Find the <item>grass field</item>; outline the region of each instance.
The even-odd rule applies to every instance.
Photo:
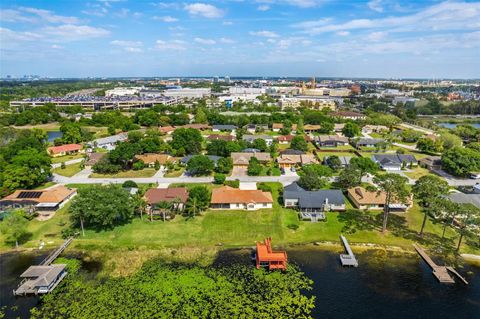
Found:
[[[283,208],[277,201],[280,184],[268,183],[272,189],[274,200],[274,208],[270,210],[246,211],[208,211],[192,219],[176,216],[174,220],[166,222],[141,220],[137,216],[131,223],[117,227],[112,230],[98,232],[87,229],[85,237],[79,236],[72,245],[81,250],[100,251],[112,249],[140,249],[187,248],[208,250],[218,245],[226,247],[253,246],[256,241],[271,235],[275,243],[283,245],[309,243],[319,241],[338,241],[341,233],[346,234],[352,243],[371,243],[380,245],[397,246],[410,250],[414,241],[426,246],[439,245],[441,240],[442,226],[429,220],[426,226],[426,233],[423,239],[418,236],[422,221],[423,215],[418,206],[414,205],[407,213],[389,216],[389,230],[384,234],[380,233],[382,212],[366,212],[354,210],[342,213],[328,212],[326,221],[315,223],[299,221],[296,211]],[[37,247],[41,239],[51,246],[61,242],[61,229],[67,227],[69,219],[67,213],[68,205],[58,212],[51,220],[40,222],[34,220],[29,223],[28,230],[32,233],[23,247]],[[458,234],[448,227],[445,242],[453,248],[458,239]],[[467,245],[467,239],[462,246],[462,252],[480,254],[480,249]],[[4,250],[9,247],[4,242],[4,236],[0,235],[0,248]],[[218,186],[209,184],[209,188]]]
[[[85,154],[75,154],[73,155],[68,155],[59,157],[55,157],[50,160],[52,160],[52,164],[65,162],[68,161],[76,159],[83,158],[85,157]]]
[[[164,177],[177,177],[181,176],[184,172],[185,171],[185,167],[178,167],[178,169],[169,171],[164,174]]]
[[[144,169],[135,171],[135,170],[122,171],[116,174],[103,174],[93,173],[89,176],[92,178],[134,178],[151,177],[157,172],[155,169],[151,168],[146,168]]]
[[[81,163],[77,163],[69,165],[68,165],[63,169],[59,167],[60,168],[57,168],[53,169],[53,173],[55,173],[63,176],[70,177],[80,172],[81,170]]]

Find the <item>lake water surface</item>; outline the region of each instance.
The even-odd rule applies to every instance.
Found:
[[[340,266],[337,252],[324,250],[314,246],[287,249],[289,261],[296,264],[314,282],[312,290],[304,293],[316,296],[316,306],[312,314],[314,318],[398,318],[473,319],[480,318],[480,268],[468,265],[457,269],[470,282],[469,286],[459,282],[452,285],[440,284],[432,274],[431,269],[416,255],[409,255],[386,253],[380,250],[370,250],[357,255],[360,264],[358,268],[344,268]],[[18,277],[32,262],[37,263],[43,258],[27,254],[8,254],[0,256],[1,281],[0,286],[0,305],[15,306],[20,308],[14,313],[22,318],[28,318],[29,309],[37,305],[38,301],[35,297],[23,298],[13,298],[12,291],[18,283]],[[237,263],[250,264],[250,251],[245,249],[221,251],[213,266],[226,266]],[[7,312],[7,318],[13,317],[13,312]],[[86,271],[92,271],[88,265]]]
[[[52,142],[57,138],[61,138],[63,136],[63,132],[59,131],[48,131],[47,134],[47,138],[48,142]]]
[[[437,125],[450,129],[452,129],[459,125],[465,124],[466,125],[470,125],[476,128],[480,128],[480,123],[438,123]]]

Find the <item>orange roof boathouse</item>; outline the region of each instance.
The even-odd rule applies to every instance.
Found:
[[[287,264],[287,255],[285,251],[272,251],[271,244],[271,237],[265,239],[263,243],[259,242],[256,243],[256,268],[259,269],[262,267],[265,267],[271,270],[277,269],[286,270]]]

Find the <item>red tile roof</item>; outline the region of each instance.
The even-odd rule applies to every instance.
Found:
[[[213,189],[212,194],[211,203],[214,204],[239,203],[273,203],[272,195],[268,192],[264,192],[260,190],[242,190],[234,188],[228,186],[224,186],[224,187]]]
[[[83,146],[79,144],[67,144],[63,145],[50,147],[47,148],[48,152],[52,154],[56,154],[64,152],[68,152],[81,150]]]

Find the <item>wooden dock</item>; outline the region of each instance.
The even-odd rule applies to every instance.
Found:
[[[452,277],[449,272],[449,271],[455,275],[466,284],[468,283],[453,267],[441,266],[437,265],[427,254],[421,247],[414,244],[414,247],[418,253],[428,265],[432,268],[434,276],[442,283],[456,283]]]
[[[69,237],[71,238],[66,239],[62,245],[47,256],[40,264],[41,265],[49,265],[64,251],[73,240],[73,237]]]
[[[358,262],[355,256],[352,251],[350,246],[346,238],[342,235],[341,234],[340,238],[345,248],[345,250],[347,254],[340,254],[340,259],[343,267],[344,266],[349,266],[358,267]]]

